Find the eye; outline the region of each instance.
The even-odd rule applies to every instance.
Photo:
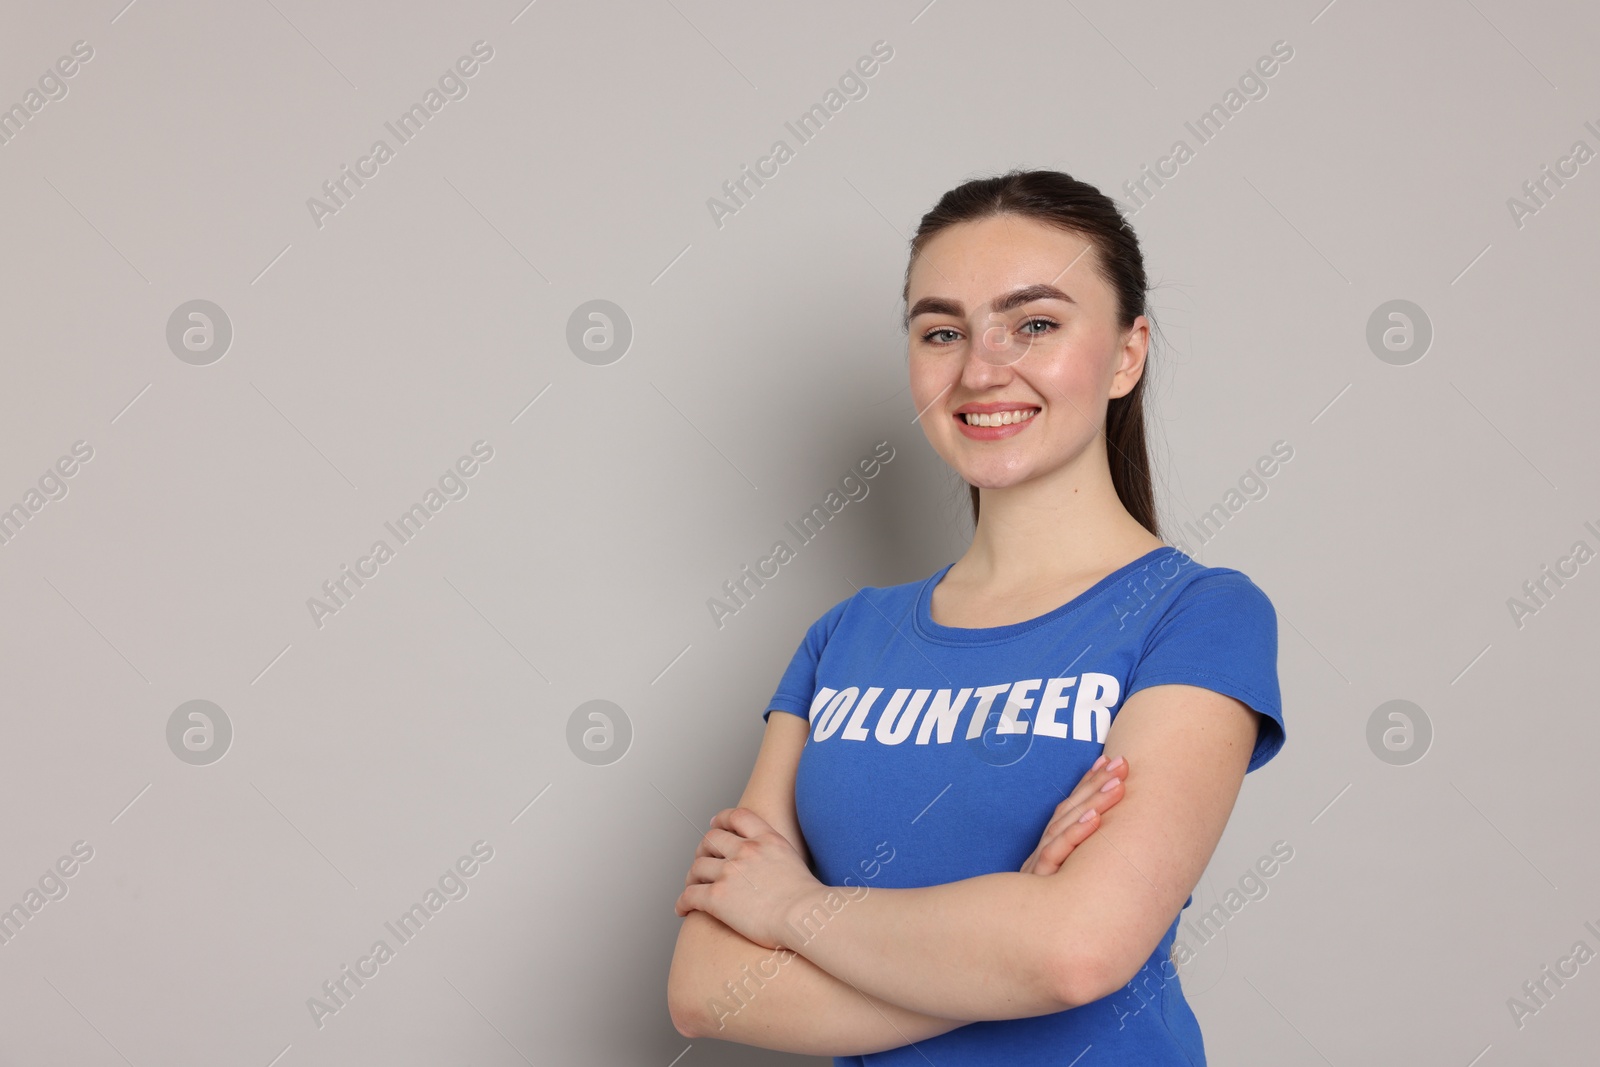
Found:
[[[1048,318],[1040,317],[1033,317],[1022,324],[1023,332],[1035,336],[1043,335],[1053,329],[1058,328],[1058,324]],[[1032,326],[1043,326],[1045,329],[1029,330]]]
[[[939,327],[933,329],[922,335],[922,341],[937,344],[947,344],[952,342],[954,338],[947,340],[936,340],[936,335],[946,334],[953,335],[958,335],[959,332],[949,327]]]

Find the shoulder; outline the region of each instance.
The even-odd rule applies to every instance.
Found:
[[[1201,566],[1191,560],[1132,617],[1144,631],[1136,636],[1141,644],[1126,695],[1167,682],[1194,685],[1234,697],[1265,717],[1247,769],[1253,771],[1275,755],[1284,742],[1282,696],[1277,671],[1278,639],[1277,614],[1270,598],[1249,576],[1234,568]]]
[[[1113,592],[1113,612],[1122,630],[1136,625],[1152,635],[1179,620],[1186,622],[1231,619],[1248,622],[1275,621],[1276,611],[1268,595],[1247,574],[1234,568],[1205,566],[1175,547],[1129,575]]]
[[[1275,614],[1271,599],[1259,585],[1241,570],[1225,567],[1206,567],[1197,564],[1189,573],[1176,599],[1183,603],[1202,603],[1217,609],[1228,607],[1238,608],[1242,607],[1257,612],[1264,610]]]
[[[1240,570],[1226,567],[1207,567],[1190,561],[1164,591],[1160,601],[1151,605],[1145,620],[1144,645],[1147,652],[1162,645],[1177,642],[1196,649],[1208,648],[1222,654],[1243,655],[1252,653],[1275,662],[1277,649],[1277,612],[1270,598],[1250,577]]]

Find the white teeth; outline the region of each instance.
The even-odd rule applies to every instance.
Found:
[[[1023,422],[1037,414],[1039,409],[1034,409],[1005,411],[991,414],[981,413],[966,413],[962,416],[968,425],[991,427],[1008,425]]]

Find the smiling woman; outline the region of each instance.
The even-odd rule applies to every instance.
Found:
[[[976,529],[966,554],[918,582],[860,589],[811,624],[765,709],[766,735],[739,806],[718,812],[696,851],[675,909],[684,919],[668,982],[668,1006],[680,1033],[834,1057],[839,1064],[1066,1064],[1093,1047],[1099,1063],[1202,1066],[1205,1046],[1171,959],[1178,921],[1222,834],[1244,778],[1283,747],[1275,610],[1266,595],[1238,570],[1202,566],[1159,536],[1140,401],[1149,339],[1143,262],[1136,238],[1108,197],[1061,172],[1016,171],[954,188],[920,222],[905,280],[909,389],[926,440],[970,488]],[[869,887],[853,877],[853,861],[892,840],[896,858]],[[783,963],[755,998],[746,977],[776,952]],[[815,936],[795,937],[806,916],[828,917]]]

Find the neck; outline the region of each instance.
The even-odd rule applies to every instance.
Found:
[[[1031,586],[1039,582],[1110,570],[1164,544],[1132,517],[1120,500],[1111,479],[1103,435],[1074,459],[1050,474],[1011,486],[993,489],[980,488],[979,520],[971,545],[956,566],[968,580],[1002,588]]]

